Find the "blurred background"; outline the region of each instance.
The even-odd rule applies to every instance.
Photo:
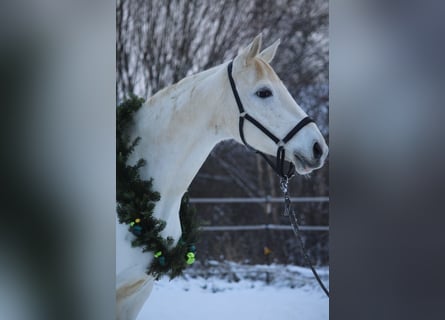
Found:
[[[57,0],[34,1],[16,0],[2,3],[0,9],[0,88],[2,95],[0,125],[0,319],[113,319],[115,307],[115,105],[123,96],[116,97],[116,49],[119,56],[116,8],[121,2]],[[330,0],[329,6],[329,132],[323,132],[329,139],[329,192],[315,192],[316,196],[329,194],[329,279],[331,291],[329,319],[393,320],[398,319],[443,319],[445,251],[443,196],[445,154],[443,150],[444,124],[444,65],[445,4],[437,0],[403,1]],[[239,41],[242,47],[259,31],[264,31],[266,45],[274,41],[279,32],[271,32],[279,23],[257,28],[247,35],[249,17],[257,9],[265,17],[282,8],[279,1],[268,7],[259,2],[240,1],[237,11],[253,10],[237,22],[244,27],[226,36],[226,41]],[[287,60],[282,57],[286,37],[279,34],[283,42],[273,66],[298,102],[311,113],[311,104],[301,97],[278,64]],[[305,319],[294,306],[299,297],[286,293],[287,300],[278,295],[293,316]],[[133,90],[142,95],[154,93],[160,88],[144,85]],[[238,47],[230,44],[228,51],[216,64],[233,57]],[[204,67],[207,59],[196,59],[197,69],[180,73],[179,77]],[[268,295],[261,303],[276,311],[276,305],[269,300],[273,295]],[[299,196],[297,189],[304,184],[294,181],[291,187],[292,195]],[[323,114],[315,115],[320,126],[324,125]],[[299,57],[293,53],[291,61],[295,64]],[[300,68],[290,68],[298,77]],[[292,14],[281,9],[283,18]],[[302,31],[306,24],[295,22]],[[265,214],[258,205],[259,216]],[[312,186],[323,186],[315,181]]]
[[[259,33],[263,33],[263,48],[280,38],[282,42],[271,64],[297,102],[316,122],[329,144],[328,117],[329,113],[328,34],[328,0],[261,1],[257,0],[241,1],[186,1],[180,0],[158,1],[141,1],[117,0],[116,30],[117,39],[116,48],[116,94],[119,101],[133,93],[146,99],[161,89],[174,83],[187,76],[220,64],[231,59]],[[198,214],[202,226],[289,225],[288,217],[282,217],[283,202],[265,203],[266,197],[283,197],[279,187],[279,179],[263,159],[248,151],[246,147],[233,141],[227,141],[220,144],[214,149],[190,186],[189,192]],[[303,264],[300,250],[291,230],[267,230],[263,228],[256,230],[203,231],[198,249],[201,262],[211,259],[257,264],[262,263]],[[295,205],[301,224],[322,227],[316,231],[303,231],[303,238],[313,261],[318,265],[329,265],[328,238],[329,208],[329,163],[306,178],[298,176],[291,180],[290,189],[291,197],[315,197],[315,201],[302,202]],[[261,198],[260,203],[219,203],[219,198]],[[197,198],[214,198],[212,203],[201,203]]]

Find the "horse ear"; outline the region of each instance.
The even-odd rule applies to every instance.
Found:
[[[262,39],[262,35],[260,32],[248,46],[241,51],[237,58],[238,59],[242,60],[243,64],[244,65],[245,65],[252,59],[258,55],[261,47]]]
[[[270,63],[274,57],[276,53],[276,51],[280,43],[280,38],[273,43],[273,44],[262,51],[259,55],[259,57],[263,60],[268,63]]]

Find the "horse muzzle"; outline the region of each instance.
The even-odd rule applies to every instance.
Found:
[[[299,174],[308,174],[317,169],[321,168],[324,164],[324,163],[329,151],[327,146],[324,142],[320,143],[319,142],[315,142],[310,150],[305,152],[301,151],[297,151],[293,152],[293,157],[292,161],[295,166],[296,170]]]

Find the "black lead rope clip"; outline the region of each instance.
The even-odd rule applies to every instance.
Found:
[[[289,178],[286,176],[282,176],[280,179],[280,187],[284,195],[285,211],[284,209],[283,216],[284,216],[288,217],[290,213],[291,207],[291,203],[288,190],[288,186]]]

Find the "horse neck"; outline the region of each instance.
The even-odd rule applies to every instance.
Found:
[[[228,106],[224,103],[230,89],[228,83],[225,66],[219,66],[196,75],[186,78],[178,83],[159,92],[147,101],[135,117],[135,130],[132,137],[140,136],[142,138],[134,153],[132,163],[143,157],[147,162],[147,167],[142,169],[141,176],[145,179],[153,178],[153,186],[161,195],[161,200],[166,199],[171,202],[174,198],[175,207],[179,205],[179,201],[214,146],[220,141],[231,137],[230,132],[225,127],[232,106]],[[166,220],[170,210],[164,208],[162,201],[157,207],[158,215]]]

